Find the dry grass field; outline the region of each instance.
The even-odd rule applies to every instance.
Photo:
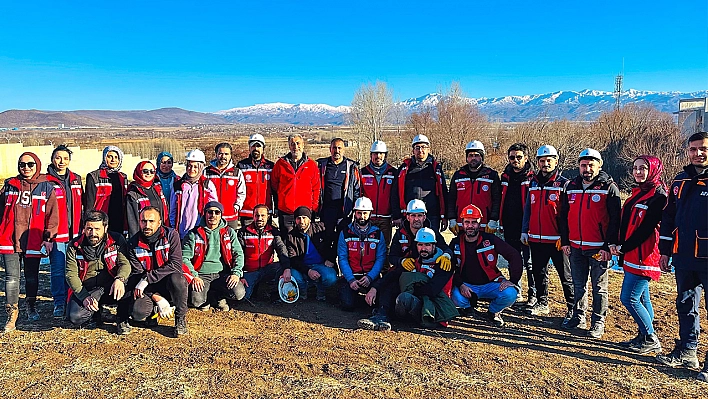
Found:
[[[191,309],[188,316],[189,335],[179,339],[169,338],[171,325],[161,325],[153,330],[134,328],[131,336],[115,336],[113,323],[93,330],[81,330],[52,319],[47,270],[43,266],[40,311],[44,319],[32,325],[22,319],[16,332],[1,335],[0,396],[11,398],[196,398],[200,397],[221,398],[432,398],[477,397],[501,398],[702,397],[707,387],[693,379],[695,372],[670,369],[656,364],[652,357],[630,354],[618,348],[615,343],[635,333],[634,326],[618,299],[622,274],[611,272],[611,305],[605,338],[596,342],[560,329],[563,307],[557,276],[552,276],[552,317],[538,318],[514,311],[505,312],[506,326],[500,330],[472,317],[459,318],[446,329],[426,330],[394,322],[394,331],[387,333],[357,330],[356,320],[367,315],[366,310],[347,313],[336,308],[336,293],[331,291],[327,305],[310,300],[301,303],[272,305],[262,297],[252,305],[244,302],[228,313],[201,313]],[[668,352],[678,331],[673,301],[675,292],[673,276],[667,275],[652,287],[658,333]],[[702,339],[701,360],[707,346]]]

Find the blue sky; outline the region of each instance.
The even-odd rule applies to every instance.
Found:
[[[614,76],[621,71],[624,58],[625,88],[662,91],[695,91],[708,89],[708,1],[595,1],[591,2],[473,1],[398,2],[252,1],[36,1],[5,1],[0,6],[0,110],[31,108],[53,110],[96,109],[151,109],[171,106],[207,112],[267,102],[350,104],[354,91],[365,82],[385,81],[400,100],[441,90],[458,80],[469,97],[490,97],[588,89],[613,91]]]

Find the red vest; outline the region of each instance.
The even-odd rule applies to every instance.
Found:
[[[98,181],[95,182],[96,192],[95,202],[92,209],[103,211],[104,213],[108,213],[108,209],[112,190],[112,185],[108,176],[108,173],[106,169],[98,169]],[[119,177],[123,190],[122,196],[123,200],[123,205],[125,208],[125,198],[127,193],[128,183],[127,175],[121,172],[118,172]]]
[[[396,168],[389,164],[382,176],[380,181],[377,180],[374,172],[370,164],[361,169],[361,195],[372,200],[374,210],[370,213],[372,218],[392,218],[392,212],[391,195],[396,172]]]
[[[480,265],[490,281],[494,281],[503,275],[497,267],[498,255],[493,242],[493,235],[485,233],[480,233],[475,246],[477,258]],[[460,275],[465,264],[465,253],[466,243],[463,237],[456,239],[457,243],[453,245],[453,250],[458,258],[458,268]]]
[[[270,214],[272,211],[272,195],[270,182],[272,171],[274,166],[273,162],[262,158],[260,163],[254,167],[250,162],[247,163],[243,161],[238,164],[243,174],[247,193],[244,203],[243,208],[240,213],[242,217],[253,217],[253,210],[256,205],[263,204],[267,206]]]
[[[463,209],[468,205],[472,204],[480,208],[483,217],[481,221],[481,226],[485,227],[489,219],[488,218],[492,208],[492,185],[494,181],[492,178],[492,170],[487,167],[483,167],[476,179],[470,178],[464,168],[459,169],[452,181],[450,190],[456,189],[456,209],[455,214],[457,218]]]
[[[232,165],[222,172],[215,166],[209,164],[205,171],[206,178],[214,184],[219,202],[224,206],[224,211],[222,217],[224,221],[229,222],[237,219],[239,215],[234,211],[234,206],[237,202],[239,181],[238,170]],[[201,207],[198,212],[201,213],[202,209]]]
[[[194,254],[191,260],[193,266],[196,271],[200,271],[206,255],[209,250],[206,232],[203,226],[200,226],[193,230],[196,232],[194,251]],[[226,263],[228,267],[232,267],[232,244],[228,226],[225,226],[219,230],[220,244],[220,248],[222,260]]]
[[[504,209],[505,202],[505,198],[507,193],[509,182],[509,177],[507,173],[503,173],[500,180],[501,180],[502,194],[500,208],[499,217],[499,221],[500,227],[502,224],[502,217]],[[527,180],[521,182],[521,204],[522,210],[524,209],[530,183],[529,179],[533,176],[533,172],[530,169],[527,175]]]
[[[78,176],[69,170],[69,179],[72,202],[72,209],[66,211],[62,210],[67,208],[65,203],[62,209],[60,209],[60,220],[59,231],[56,242],[66,242],[60,237],[66,234],[67,240],[78,236],[81,231],[82,209],[82,203],[83,189]],[[66,194],[62,183],[55,176],[47,175],[48,180],[55,182],[62,191],[56,190],[57,201],[63,200]],[[72,220],[72,230],[68,231],[69,220]],[[70,211],[71,215],[68,214]]]
[[[661,272],[659,265],[660,254],[658,249],[659,233],[659,224],[654,228],[654,234],[651,236],[638,247],[624,254],[623,261],[623,267],[625,271],[637,275],[649,277],[656,281],[660,278]],[[631,212],[625,239],[631,236],[636,229],[642,222],[646,216],[648,208],[646,204],[655,194],[656,189],[649,190],[643,194],[637,187],[632,190],[632,196],[626,201],[629,201],[639,195],[640,197],[637,202],[629,210],[623,207],[622,211],[623,217],[625,212]]]
[[[46,206],[48,198],[56,191],[55,183],[48,181],[38,183],[31,193],[32,213],[29,222],[29,227],[27,233],[27,244],[25,256],[30,257],[43,257],[47,255],[41,252],[44,239],[44,235],[46,224]],[[5,196],[4,212],[0,221],[0,254],[10,254],[15,252],[13,237],[15,233],[20,234],[24,232],[15,232],[15,207],[19,199],[21,188],[21,184],[17,176],[6,180],[4,196]],[[57,205],[61,209],[66,210],[66,205],[63,201]]]
[[[68,228],[69,224],[68,219],[68,210],[66,204],[66,195],[64,187],[54,176],[47,175],[47,180],[54,183],[54,191],[57,201],[58,206],[59,222],[57,233],[55,241],[60,243],[69,242],[69,233]]]
[[[244,246],[243,249],[245,261],[244,262],[244,272],[251,272],[256,271],[274,262],[274,248],[272,244],[274,239],[273,231],[273,227],[269,225],[265,227],[263,233],[259,233],[255,228],[253,222],[245,228],[243,235]]]
[[[174,182],[173,188],[176,199],[175,206],[175,226],[177,229],[180,225],[182,210],[182,197],[183,193],[182,188],[182,184],[190,184],[181,179]],[[209,193],[206,188],[208,179],[201,175],[197,183],[199,196],[198,201],[198,208],[197,213],[202,214],[204,207],[209,201]]]
[[[562,195],[565,195],[565,191],[567,180],[560,175],[560,170],[556,170],[546,183],[542,186],[539,185],[536,175],[532,176],[529,188],[530,209],[529,230],[529,241],[543,243],[555,243],[561,238],[557,221],[557,217],[560,210]]]
[[[145,208],[152,205],[149,198],[145,192],[145,188],[135,182],[130,185],[130,190],[135,192],[141,195],[137,198],[138,206],[138,212],[142,211]],[[164,196],[162,188],[158,178],[156,179],[153,185],[153,188],[158,195],[161,200],[162,204],[162,214],[163,224],[169,228],[169,214],[167,202]]]
[[[347,259],[353,274],[364,274],[371,271],[376,261],[377,246],[386,244],[380,242],[381,231],[377,228],[373,228],[371,232],[362,239],[348,227],[343,233],[343,237],[346,243],[347,249]]]
[[[443,220],[445,217],[445,200],[444,195],[442,169],[437,161],[433,159],[432,166],[436,174],[436,195],[439,202],[440,216]],[[399,200],[399,205],[401,210],[405,210],[407,207],[405,200],[405,183],[408,169],[409,169],[413,161],[410,157],[406,159],[404,159],[403,164],[399,172],[398,180]]]
[[[105,252],[103,256],[107,266],[107,270],[111,276],[116,277],[116,261],[118,253],[118,247],[114,239],[107,232]],[[74,241],[73,246],[76,251],[76,258],[79,274],[79,278],[84,282],[88,267],[88,262],[84,259],[84,255],[81,244],[84,239],[83,233],[78,239]]]
[[[398,231],[400,235],[399,243],[401,247],[401,253],[405,255],[410,246],[415,244],[414,240],[415,236],[410,233],[406,228],[402,226]]]
[[[587,189],[583,189],[582,184],[576,185],[575,180],[570,182],[566,189],[569,207],[568,221],[569,227],[569,237],[571,246],[585,250],[600,249],[605,245],[607,237],[605,236],[609,222],[609,215],[607,209],[607,199],[611,182],[594,182]]]

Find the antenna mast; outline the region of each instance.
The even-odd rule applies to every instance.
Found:
[[[615,111],[619,111],[621,104],[622,86],[624,70],[624,58],[623,60],[623,65],[622,72],[617,75],[615,79],[615,89],[614,93],[615,101]]]

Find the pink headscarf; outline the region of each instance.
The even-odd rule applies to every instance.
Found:
[[[636,157],[634,161],[638,159],[644,160],[647,164],[649,169],[647,178],[645,182],[639,184],[639,188],[643,191],[647,191],[656,187],[662,187],[665,191],[666,187],[661,178],[663,173],[664,169],[663,165],[660,159],[656,157],[648,155],[641,155]]]

